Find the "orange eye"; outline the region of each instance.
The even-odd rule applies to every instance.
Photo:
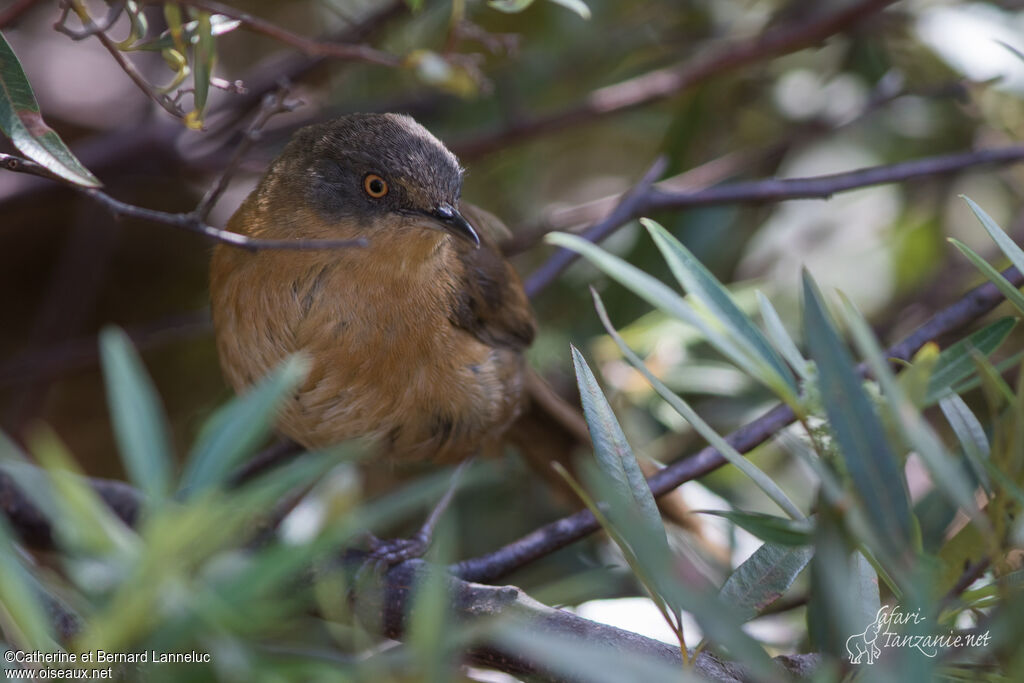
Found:
[[[380,176],[376,174],[370,173],[365,176],[363,186],[366,193],[373,198],[380,198],[384,196],[388,193],[389,189],[387,182]]]

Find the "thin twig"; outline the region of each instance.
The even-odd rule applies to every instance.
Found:
[[[342,43],[318,40],[296,34],[266,20],[221,3],[210,0],[177,0],[177,4],[187,6],[225,16],[239,21],[249,29],[296,48],[308,55],[363,62],[391,67],[398,67],[404,63],[401,57],[361,44]],[[165,0],[141,0],[147,4],[164,4]]]
[[[99,189],[85,187],[68,182],[62,183],[87,196],[102,205],[116,217],[131,217],[167,225],[199,234],[209,239],[228,245],[253,251],[269,249],[292,250],[316,250],[367,246],[365,240],[282,240],[253,238],[211,226],[199,219],[192,213],[172,213],[135,206],[114,198]],[[30,174],[60,181],[44,167],[32,161],[12,155],[0,153],[0,165],[10,171]]]
[[[77,31],[68,27],[66,23],[72,8],[69,3],[65,3],[61,16],[52,28],[76,41],[80,41],[106,31],[113,27],[125,9],[125,1],[121,0],[112,4],[109,8],[106,17],[99,23],[92,22],[82,30]]]
[[[470,581],[492,582],[531,562],[566,546],[598,530],[599,524],[587,509],[544,526],[493,552],[451,565],[450,572]],[[1003,302],[1003,296],[992,283],[986,283],[973,289],[956,302],[937,313],[903,340],[885,351],[888,358],[907,361],[926,343],[960,329],[981,317]],[[654,496],[664,495],[686,482],[704,475],[728,463],[716,448],[708,446],[697,453],[668,465],[647,480]],[[794,421],[795,417],[789,406],[779,405],[759,418],[745,425],[726,437],[727,442],[740,453],[748,453]],[[1024,286],[1024,276],[1012,266],[1001,273],[1016,287]],[[867,368],[862,366],[857,369],[865,375]]]
[[[614,210],[604,219],[593,225],[584,232],[584,237],[595,243],[601,241],[621,226],[626,224],[642,213],[642,203],[650,192],[653,184],[664,172],[667,165],[667,158],[659,157],[651,166],[632,190],[625,194]],[[577,254],[567,249],[560,248],[539,268],[525,281],[524,286],[527,295],[532,298],[555,280],[565,268],[577,258]]]
[[[264,97],[259,111],[244,133],[242,140],[237,146],[231,158],[197,205],[192,214],[199,220],[205,220],[237,170],[242,160],[254,143],[260,139],[262,130],[270,119],[277,114],[293,111],[300,102],[287,99],[290,92],[287,84],[282,83],[275,93],[269,93]]]
[[[63,12],[59,20],[55,23],[54,28],[74,37],[82,33],[86,35],[94,35],[101,43],[121,68],[144,94],[159,105],[166,111],[177,118],[184,118],[185,113],[175,101],[166,95],[157,91],[118,47],[92,19],[86,8],[77,0],[66,0]],[[64,26],[68,16],[69,11],[74,11],[83,25],[83,32],[72,32]]]
[[[795,25],[772,30],[751,39],[730,42],[719,47],[702,58],[677,66],[658,69],[590,93],[583,101],[560,111],[514,121],[503,128],[451,145],[460,158],[468,159],[490,153],[508,144],[616,113],[631,110],[643,105],[673,96],[723,73],[813,46],[893,4],[898,0],[863,0],[832,13]]]
[[[805,178],[781,179],[773,178],[727,184],[691,191],[667,191],[642,181],[626,196],[609,216],[586,229],[581,235],[593,242],[598,242],[638,217],[660,210],[710,206],[775,202],[798,199],[826,199],[838,193],[871,186],[900,182],[922,177],[942,176],[978,166],[1015,163],[1024,160],[1024,144],[925,158],[906,162],[865,168],[848,172]],[[525,281],[526,292],[532,297],[544,290],[579,256],[575,253],[560,248]]]

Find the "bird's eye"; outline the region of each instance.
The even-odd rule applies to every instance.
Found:
[[[364,191],[370,196],[374,198],[380,198],[386,195],[389,190],[388,184],[381,176],[371,173],[365,176],[363,183]]]

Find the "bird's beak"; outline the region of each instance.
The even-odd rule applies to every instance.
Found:
[[[445,203],[437,206],[431,216],[441,223],[444,229],[456,236],[471,241],[477,249],[480,245],[480,239],[478,234],[471,224],[464,218],[458,210],[449,204]]]

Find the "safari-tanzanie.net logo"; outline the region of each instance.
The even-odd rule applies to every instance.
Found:
[[[891,630],[892,626],[918,625],[926,621],[919,609],[911,612],[905,612],[897,605],[884,605],[879,608],[874,621],[862,632],[851,636],[845,642],[851,664],[872,664],[881,656],[884,649],[907,648],[915,649],[928,658],[935,657],[940,650],[952,648],[975,648],[986,647],[990,641],[989,631],[965,633],[950,629],[944,634],[909,634]]]

